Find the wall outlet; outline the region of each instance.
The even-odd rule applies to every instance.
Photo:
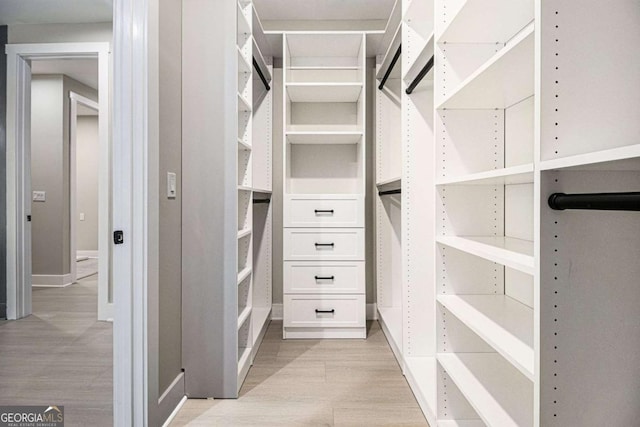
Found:
[[[80,213],[79,216],[79,220],[81,221],[85,221],[85,213]]]
[[[168,171],[167,176],[167,198],[171,199],[175,199],[176,197],[177,191],[176,174]]]
[[[32,200],[35,202],[45,202],[46,200],[46,192],[44,191],[33,191],[32,194]]]

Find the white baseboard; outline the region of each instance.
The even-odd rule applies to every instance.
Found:
[[[98,258],[99,254],[98,250],[77,250],[76,252],[76,256],[79,257]]]
[[[283,320],[283,306],[281,302],[277,304],[272,304],[272,314],[271,316],[272,320]],[[370,304],[366,304],[366,320],[377,320],[377,308],[375,302]]]
[[[366,305],[366,319],[369,320],[378,320],[377,311],[377,307],[376,303],[371,303]]]
[[[184,372],[181,372],[174,380],[172,383],[158,399],[158,416],[160,421],[164,420],[163,427],[170,424],[186,401],[188,397],[185,395]]]
[[[278,303],[276,304],[272,304],[272,308],[271,319],[274,320],[282,320],[283,318],[283,305],[282,303]]]
[[[67,287],[73,283],[71,274],[66,274],[64,275],[32,275],[32,286],[37,287]]]

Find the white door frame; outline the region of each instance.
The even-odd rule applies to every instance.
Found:
[[[69,168],[70,172],[70,265],[71,283],[76,282],[77,278],[77,224],[78,218],[76,217],[77,211],[77,136],[78,110],[78,104],[79,104],[99,112],[99,105],[100,104],[71,90],[69,95],[70,101],[70,141],[69,152],[70,164]],[[99,220],[104,215],[109,215],[109,212],[98,211]],[[104,154],[101,149],[99,155]],[[98,302],[103,301],[99,297]],[[108,304],[108,295],[106,301]]]
[[[114,320],[114,425],[139,427],[149,425],[149,373],[148,328],[149,316],[148,312],[149,254],[149,227],[147,203],[149,196],[149,118],[152,114],[149,99],[149,90],[158,91],[149,80],[150,57],[158,48],[149,40],[158,23],[150,16],[158,0],[114,0],[113,57],[114,66],[113,107],[113,186],[118,190],[113,192],[113,229],[123,231],[124,243],[113,246]]]
[[[99,183],[100,190],[99,211],[109,213],[109,160],[109,43],[46,43],[42,44],[11,44],[6,46],[7,60],[7,155],[6,159],[7,213],[7,319],[17,319],[31,314],[31,297],[30,254],[25,253],[29,242],[24,241],[25,229],[28,225],[26,217],[30,212],[30,185],[24,171],[30,171],[29,144],[29,100],[30,70],[29,61],[40,59],[59,59],[97,57],[99,64],[99,118],[100,152]],[[109,215],[99,219],[99,251],[101,262],[99,268],[98,320],[113,319],[113,305],[109,300],[109,228]]]

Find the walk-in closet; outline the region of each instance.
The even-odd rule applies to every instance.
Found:
[[[337,355],[355,342],[366,342],[379,327],[397,368],[426,426],[629,426],[640,420],[639,305],[640,211],[640,120],[640,56],[634,54],[640,41],[640,6],[637,1],[431,0],[371,1],[379,16],[335,18],[321,2],[184,0],[183,5],[183,338],[185,393],[190,398],[243,399],[258,383],[307,359],[313,348]],[[307,405],[305,388],[296,395]],[[299,382],[309,372],[298,368]]]

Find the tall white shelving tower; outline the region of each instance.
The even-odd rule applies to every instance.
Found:
[[[640,315],[637,281],[640,232],[637,213],[618,210],[638,210],[637,192],[640,181],[640,123],[629,115],[640,107],[640,57],[629,54],[640,41],[640,9],[635,1],[620,1],[614,5],[593,1],[538,2],[531,0],[435,0],[433,25],[423,19],[430,14],[411,12],[429,6],[425,1],[413,0],[403,3],[402,70],[405,84],[415,78],[417,66],[433,52],[436,61],[431,103],[428,89],[405,96],[401,107],[403,140],[402,199],[402,282],[398,292],[397,279],[382,283],[401,296],[402,339],[388,331],[404,372],[430,423],[441,426],[501,426],[632,425],[640,410],[628,397],[637,395],[639,341],[636,322]],[[411,201],[412,159],[432,171],[432,175],[414,181],[426,202]],[[411,267],[420,258],[430,270],[418,275]],[[423,239],[430,240],[435,232],[435,246],[414,247]],[[413,209],[427,205],[432,214]],[[578,210],[555,210],[573,204]],[[548,200],[555,194],[558,207]],[[381,310],[381,322],[389,323]]]
[[[365,246],[364,223],[365,189],[365,62],[366,50],[364,33],[285,33],[283,39],[284,115],[284,220],[283,251],[284,267],[283,338],[362,338],[366,336],[365,313]]]

